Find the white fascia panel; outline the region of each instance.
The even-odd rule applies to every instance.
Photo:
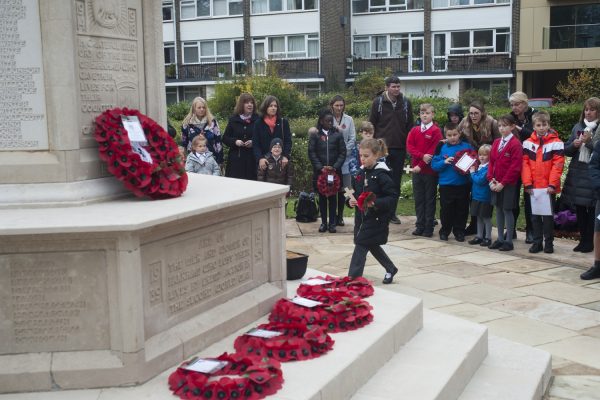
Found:
[[[412,11],[410,12],[376,13],[367,15],[356,15],[352,17],[352,35],[358,35],[388,34],[393,33],[424,33],[424,13],[421,11]]]
[[[243,19],[240,17],[233,17],[231,18],[222,18],[202,19],[190,21],[182,21],[180,24],[181,34],[181,41],[209,40],[220,39],[243,38]]]
[[[174,27],[172,22],[170,23],[164,23],[162,24],[163,38],[163,42],[174,42],[175,40]]]
[[[512,15],[510,4],[501,6],[475,7],[468,8],[468,7],[438,10],[432,10],[431,28],[433,32],[467,30],[503,27],[511,27]]]
[[[253,15],[250,19],[250,31],[252,37],[275,36],[312,33],[316,33],[320,32],[319,23],[319,14],[316,12],[298,12],[294,13],[283,13],[267,15]]]

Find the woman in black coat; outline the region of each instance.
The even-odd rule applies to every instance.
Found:
[[[274,96],[267,96],[262,103],[259,110],[260,116],[255,122],[253,140],[253,149],[255,157],[258,163],[258,167],[264,170],[267,168],[267,155],[270,151],[270,147],[271,141],[275,138],[280,138],[283,142],[282,164],[285,166],[291,158],[292,142],[292,138],[289,123],[286,119],[281,116],[281,110],[279,100]]]
[[[346,156],[346,148],[343,136],[334,126],[334,119],[332,111],[328,109],[323,109],[319,114],[319,119],[317,125],[317,132],[312,134],[309,138],[308,151],[309,159],[313,167],[313,184],[316,192],[318,191],[317,182],[320,175],[331,171],[335,171],[340,179],[342,176],[341,169]],[[319,192],[319,206],[322,222],[318,232],[324,232],[328,229],[330,233],[336,233],[336,227],[337,195],[325,196]],[[343,186],[340,183],[340,192]]]
[[[600,132],[597,127],[600,114],[600,99],[593,97],[585,101],[579,122],[573,126],[571,135],[565,146],[565,156],[572,157],[568,169],[567,175],[561,197],[567,204],[576,207],[578,229],[580,233],[580,242],[572,251],[588,253],[594,249],[593,239],[595,216],[595,198],[589,174],[588,168],[594,143],[598,141]]]
[[[259,118],[256,112],[256,103],[254,97],[250,94],[246,93],[242,93],[238,100],[233,114],[229,119],[228,124],[223,136],[223,141],[229,148],[227,164],[224,176],[250,180],[256,180],[257,176],[256,162],[253,149],[253,139],[255,123]]]

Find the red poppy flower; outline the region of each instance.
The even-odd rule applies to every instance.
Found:
[[[376,197],[374,193],[372,192],[364,192],[362,193],[361,193],[357,200],[357,206],[361,212],[365,212],[367,208],[373,207]]]

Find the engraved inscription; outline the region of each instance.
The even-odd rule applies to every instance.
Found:
[[[0,324],[0,336],[7,339],[0,344],[0,353],[45,350],[71,350],[107,347],[108,342],[108,328],[105,320],[107,316],[106,293],[106,282],[101,278],[103,258],[96,254],[87,256],[83,253],[61,255],[49,253],[24,256],[3,256],[0,260],[0,276],[7,285],[0,294],[2,302],[0,313],[6,316],[8,323]],[[78,266],[81,261],[87,263],[89,258],[94,260],[85,265]]]
[[[263,261],[263,235],[262,228],[259,228],[254,230],[253,236],[254,244],[254,261],[258,263]]]
[[[107,109],[118,106],[140,109],[140,76],[141,68],[138,49],[139,44],[136,30],[131,30],[131,19],[136,24],[136,9],[128,10],[123,0],[86,0],[87,7],[79,9],[79,4],[75,5],[78,18],[78,30],[77,55],[79,76],[81,134],[85,135],[93,134],[93,122],[95,117]]]
[[[9,0],[0,2],[0,107],[2,111],[0,115],[0,150],[33,150],[48,149],[48,138],[45,112],[45,102],[38,4],[38,0]]]
[[[167,315],[172,316],[187,310],[201,303],[205,300],[238,287],[252,279],[251,228],[250,221],[225,229],[221,229],[173,246],[180,249],[182,245],[193,245],[185,257],[178,257],[176,251],[167,253],[172,256],[168,258],[166,264],[166,280],[164,285],[166,293],[165,304]]]
[[[148,291],[150,305],[153,306],[161,303],[163,299],[162,298],[162,264],[160,261],[149,265],[150,269],[149,274],[150,274],[149,285],[149,293]]]

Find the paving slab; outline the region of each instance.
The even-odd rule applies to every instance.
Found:
[[[585,287],[590,288],[600,290],[600,282],[596,282],[598,283],[593,283]],[[590,282],[594,282],[597,280],[593,280]]]
[[[514,316],[512,317],[498,319],[484,323],[489,329],[490,334],[498,336],[520,343],[532,346],[536,346],[557,341],[566,338],[577,336],[577,332],[555,326],[520,316]],[[554,354],[551,350],[544,349]]]
[[[554,379],[553,384],[549,392],[549,399],[564,400],[598,400],[600,397],[600,376],[556,376]]]
[[[504,271],[496,273],[477,276],[469,278],[473,281],[510,289],[513,288],[536,284],[549,281],[547,279],[509,271]]]
[[[439,256],[449,256],[453,255],[470,253],[475,252],[481,250],[481,246],[475,246],[467,248],[467,247],[456,245],[452,245],[448,244],[448,245],[432,248],[430,247],[419,250],[420,252]]]
[[[600,339],[594,337],[579,335],[581,336],[570,337],[540,346],[538,347],[564,358],[598,369],[600,369]]]
[[[43,398],[43,400],[98,400],[102,391],[99,389],[90,389],[88,390],[70,390],[51,392],[43,392],[43,397],[41,397],[39,393],[26,393],[4,394],[0,394],[0,400],[40,400]]]
[[[598,338],[600,338],[600,325],[580,331],[581,334]]]
[[[480,284],[475,284],[440,290],[436,292],[438,294],[455,298],[465,302],[480,305],[495,302],[512,298],[524,296],[525,295],[510,289],[501,288],[486,284]]]
[[[415,268],[411,267],[401,264],[396,264],[398,272],[395,276],[394,281],[396,282],[403,277],[428,273],[428,271]],[[365,266],[365,275],[380,276],[382,277],[385,272],[384,268],[378,263],[373,263]]]
[[[484,307],[467,303],[461,303],[459,304],[436,308],[437,311],[452,315],[477,323],[481,323],[494,320],[496,319],[510,317],[511,314],[494,310]]]
[[[581,270],[577,268],[569,266],[558,266],[560,267],[552,268],[548,269],[531,273],[530,275],[544,278],[555,281],[563,282],[578,286],[582,286],[589,285],[591,281],[587,281],[580,279]]]
[[[584,304],[580,304],[579,306],[585,308],[596,311],[600,311],[600,301],[596,302],[588,303]]]
[[[438,265],[433,265],[422,267],[427,270],[461,278],[469,278],[474,276],[486,274],[490,274],[495,272],[499,272],[501,270],[488,266],[483,266],[466,262],[455,262],[451,263]]]
[[[596,301],[600,301],[600,292],[592,289],[575,286],[567,283],[559,282],[547,282],[514,289],[516,290],[525,293],[558,301],[574,305],[589,303]]]
[[[286,236],[289,237],[301,237],[302,233],[299,227],[297,222],[293,219],[287,219],[285,220],[286,232]]]
[[[429,248],[437,248],[447,246],[446,242],[442,242],[429,239],[421,239],[417,238],[415,239],[406,240],[398,241],[392,241],[388,242],[388,244],[413,250],[419,250]]]
[[[402,283],[406,285],[411,286],[424,291],[435,291],[443,289],[473,284],[468,280],[449,276],[433,272],[424,274],[402,277]]]
[[[507,261],[493,264],[493,268],[498,269],[514,272],[522,273],[526,273],[543,270],[556,267],[556,264],[548,263],[548,262],[529,259],[522,258],[517,260]]]
[[[502,262],[519,260],[520,258],[500,252],[494,252],[485,250],[476,251],[464,254],[453,255],[448,257],[454,261],[463,261],[472,263],[480,265],[487,265],[500,263]]]
[[[488,304],[487,307],[500,311],[512,313],[535,320],[576,331],[578,331],[600,325],[600,312],[594,311],[571,305],[534,296],[526,296]]]
[[[386,289],[421,299],[423,302],[424,307],[431,309],[461,303],[461,301],[457,299],[417,289],[403,284],[401,279],[397,280],[395,279],[393,284],[389,285],[386,285]],[[375,283],[376,286],[382,283]]]

